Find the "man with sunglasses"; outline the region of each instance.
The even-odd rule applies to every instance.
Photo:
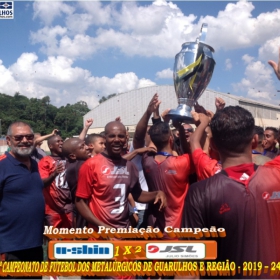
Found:
[[[184,129],[185,133],[185,136],[188,143],[190,141],[190,137],[193,133],[194,131],[193,127],[189,124],[183,124]]]
[[[43,238],[44,210],[43,183],[39,175],[37,163],[30,156],[34,148],[34,134],[30,125],[24,122],[19,121],[13,123],[9,126],[6,138],[7,143],[11,150],[0,157],[0,251],[2,260],[11,261],[43,261],[43,252],[42,248]]]

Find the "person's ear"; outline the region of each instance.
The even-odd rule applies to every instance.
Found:
[[[258,134],[256,134],[253,136],[252,143],[252,149],[253,149],[257,148],[258,144],[258,138],[259,140]]]
[[[10,146],[11,146],[11,140],[9,136],[6,136],[7,145]]]

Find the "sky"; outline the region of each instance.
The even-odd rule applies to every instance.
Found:
[[[208,23],[208,30],[205,42],[215,49],[214,57],[216,64],[208,89],[236,95],[275,105],[280,104],[280,84],[267,60],[278,61],[280,41],[280,1],[236,1],[232,2],[222,1],[171,1],[157,0],[153,1],[103,1],[14,1],[14,19],[0,19],[0,92],[10,95],[18,92],[30,98],[41,98],[48,95],[55,106],[62,106],[84,100],[91,109],[98,105],[98,100],[103,96],[115,93],[120,93],[152,85],[173,85],[174,56],[180,51],[182,43],[194,41],[199,33],[202,23]]]

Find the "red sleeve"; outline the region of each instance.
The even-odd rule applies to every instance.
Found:
[[[181,163],[185,166],[183,167],[186,168],[186,172],[188,175],[189,176],[191,174],[195,173],[195,169],[192,159],[189,154],[184,154],[179,156],[176,158],[180,159]]]
[[[54,171],[55,167],[55,161],[52,157],[48,156],[43,158],[39,161],[38,166],[39,172],[42,179],[47,178],[51,175],[50,174]]]
[[[272,166],[280,168],[280,156],[275,157],[273,160],[271,160],[269,161],[264,164],[264,166]]]
[[[90,198],[90,197],[92,194],[93,180],[94,182],[93,176],[94,164],[92,161],[92,159],[89,159],[82,165],[79,172],[77,188],[76,195],[76,197],[78,197],[86,199]]]
[[[219,165],[217,160],[213,159],[212,159],[200,148],[195,150],[192,154],[193,163],[194,163],[197,176],[199,182],[200,181],[206,179],[214,175],[217,171],[221,170],[221,166]]]

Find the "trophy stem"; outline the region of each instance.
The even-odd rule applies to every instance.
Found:
[[[187,105],[189,107],[193,107],[193,106],[195,102],[195,101],[194,99],[186,98],[178,98],[178,104],[181,105]]]
[[[189,123],[193,123],[193,119],[191,114],[192,108],[192,107],[185,104],[179,104],[177,108],[169,111],[168,115],[172,120],[176,120],[182,122]]]

